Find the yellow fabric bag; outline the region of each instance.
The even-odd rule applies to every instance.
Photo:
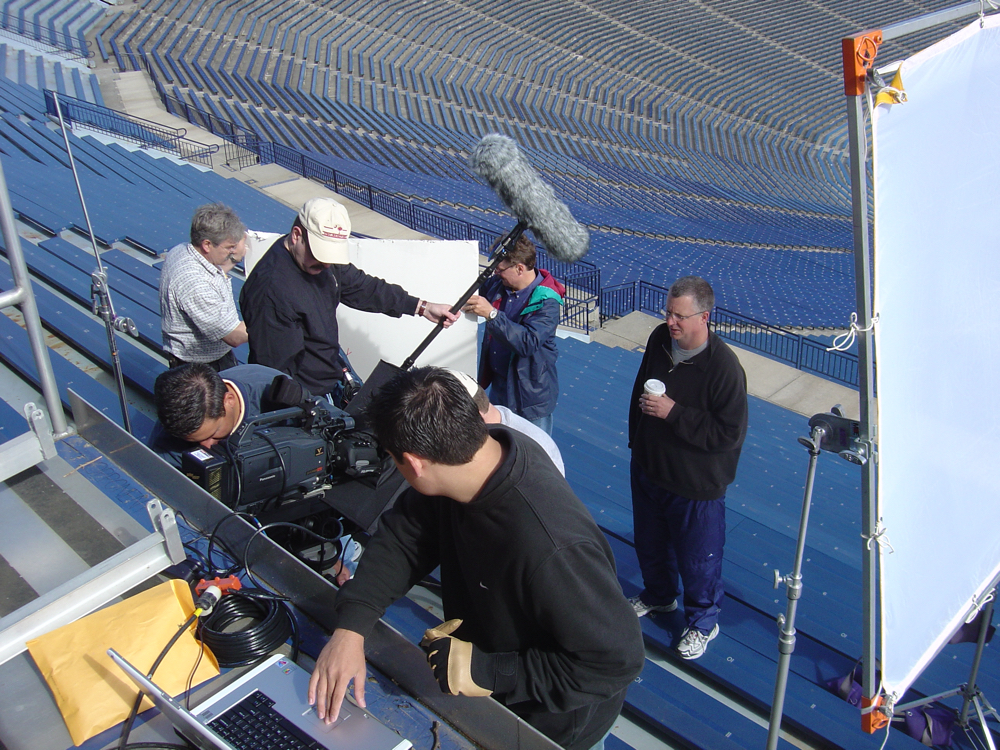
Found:
[[[147,673],[158,654],[195,609],[188,584],[173,579],[118,603],[107,607],[28,642],[27,647],[53,694],[73,741],[76,746],[127,718],[138,691],[132,682],[114,663],[106,653],[107,648],[113,648],[143,673]],[[195,623],[177,640],[152,677],[158,685],[174,697],[183,692],[202,646],[194,637]],[[192,683],[196,685],[219,674],[218,663],[207,647]],[[140,710],[153,706],[146,698]]]

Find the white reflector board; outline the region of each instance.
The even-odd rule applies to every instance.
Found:
[[[350,243],[351,262],[367,273],[400,285],[412,295],[433,302],[445,303],[451,307],[476,279],[480,273],[478,243],[471,241],[359,239],[352,236]],[[338,308],[340,344],[361,377],[366,379],[381,358],[394,365],[401,365],[435,326],[427,319],[406,315],[398,319],[375,313],[362,312],[341,304]],[[441,332],[416,362],[416,366],[433,365],[455,368],[475,376],[477,359],[477,326],[475,317],[462,315],[456,323]]]
[[[899,74],[908,102],[877,106],[873,124],[875,228],[875,311],[879,316],[875,338],[878,409],[878,512],[894,552],[880,551],[882,669],[885,692],[901,696],[973,610],[975,601],[1000,574],[1000,501],[996,468],[1000,433],[1000,217],[997,206],[1000,177],[1000,29],[994,16],[981,28],[978,20],[953,36],[903,62]]]

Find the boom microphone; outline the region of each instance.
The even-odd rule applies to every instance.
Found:
[[[473,170],[487,182],[518,220],[526,224],[553,258],[571,264],[580,259],[589,249],[589,234],[586,228],[574,219],[566,205],[557,199],[551,186],[544,182],[523,156],[513,140],[498,134],[491,134],[482,138],[470,156],[469,163]]]

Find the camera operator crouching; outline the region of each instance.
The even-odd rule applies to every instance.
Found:
[[[361,551],[357,540],[363,541],[385,503],[386,492],[375,493],[383,462],[371,435],[354,429],[354,422],[346,413],[315,397],[285,374],[263,365],[242,365],[217,372],[210,365],[190,363],[162,372],[155,381],[154,398],[158,419],[148,444],[157,454],[227,506],[267,521],[289,521],[310,530],[335,528],[335,554],[328,554],[325,543],[316,550],[315,536],[290,532],[273,538],[322,573],[330,570],[338,585],[347,579]],[[355,510],[348,519],[337,508],[337,498]]]

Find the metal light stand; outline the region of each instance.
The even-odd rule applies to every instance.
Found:
[[[138,338],[138,331],[131,318],[116,316],[109,290],[107,272],[102,263],[78,174],[61,108],[58,93],[52,92],[54,102],[71,168],[86,222],[89,236],[98,267],[91,275],[92,312],[104,321],[108,339],[112,368],[116,383],[122,412],[123,426],[131,434],[131,426],[122,368],[115,335],[116,330]]]
[[[905,704],[897,705],[892,709],[895,714],[901,714],[906,711],[957,695],[963,695],[963,703],[957,723],[968,735],[971,731],[970,720],[970,709],[974,707],[983,735],[985,746],[992,750],[997,750],[992,735],[986,722],[987,714],[1000,722],[1000,715],[983,694],[977,684],[977,680],[988,632],[992,619],[996,589],[994,588],[990,593],[981,611],[976,650],[968,682],[953,689]]]
[[[778,645],[779,654],[774,695],[770,717],[766,750],[776,750],[778,743],[791,656],[794,650],[796,641],[795,619],[798,601],[802,594],[802,567],[809,516],[817,463],[822,450],[837,452],[842,457],[855,464],[862,465],[867,461],[867,454],[858,440],[859,423],[844,417],[837,406],[831,412],[814,415],[809,422],[811,437],[800,437],[798,442],[808,449],[809,463],[804,492],[793,572],[782,577],[778,570],[774,570],[774,588],[778,589],[785,582],[788,601],[785,614],[777,616],[779,632]]]

